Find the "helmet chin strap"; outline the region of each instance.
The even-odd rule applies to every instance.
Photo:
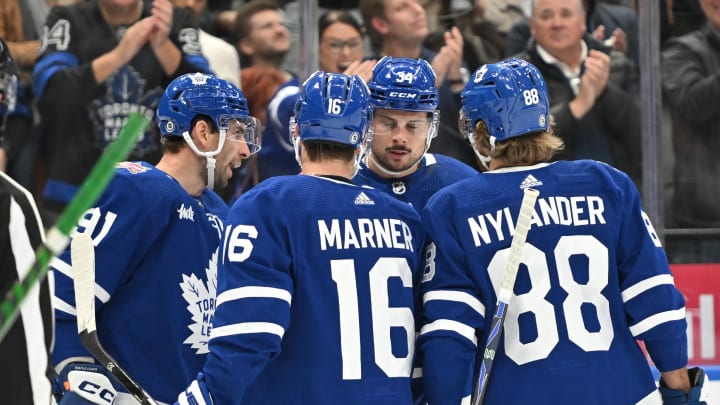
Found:
[[[183,138],[194,153],[206,159],[207,177],[207,188],[214,189],[214,172],[216,165],[216,161],[215,156],[219,154],[223,147],[226,139],[226,129],[219,129],[219,141],[216,150],[207,152],[203,152],[198,149],[188,131],[183,132]]]
[[[399,171],[394,171],[387,168],[376,159],[370,150],[368,153],[368,159],[372,161],[377,169],[385,175],[394,178],[399,177],[403,177],[415,171],[416,170],[416,166],[424,156],[424,154],[415,162],[407,169]]]
[[[475,139],[474,135],[470,135],[469,139],[471,143],[472,148],[478,159],[482,165],[486,170],[490,170],[489,168],[489,164],[492,159],[491,157],[484,155],[480,153],[476,146]],[[491,151],[494,151],[495,147],[495,137],[490,135],[490,141]]]
[[[295,158],[298,164],[301,168],[302,170],[302,163],[301,154],[300,150],[299,137],[294,137],[293,139],[293,143]]]
[[[213,157],[206,157],[207,179],[207,186],[210,190],[214,189],[214,171],[216,163],[216,159]]]

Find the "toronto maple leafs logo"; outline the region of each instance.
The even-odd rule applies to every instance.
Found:
[[[186,308],[192,316],[192,322],[188,327],[192,332],[183,343],[191,346],[191,348],[196,350],[196,354],[204,354],[208,353],[208,343],[210,335],[215,308],[215,304],[217,285],[217,261],[218,251],[216,250],[213,254],[205,271],[207,279],[207,283],[194,274],[188,275],[182,274],[183,281],[179,284],[181,288],[183,297],[188,304]]]
[[[163,90],[159,87],[146,89],[147,81],[131,66],[124,66],[105,81],[105,91],[103,95],[91,101],[89,108],[89,114],[92,122],[95,145],[102,150],[115,140],[128,119],[129,114],[135,112],[140,114],[151,121]],[[149,125],[139,138],[132,153],[133,159],[142,159],[148,154],[159,150],[158,138],[155,134],[156,129],[154,125]]]

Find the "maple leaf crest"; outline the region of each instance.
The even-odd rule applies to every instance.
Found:
[[[90,102],[88,114],[92,122],[95,146],[103,150],[116,138],[128,119],[129,113],[136,112],[150,120],[154,119],[154,115],[162,93],[162,88],[158,86],[148,88],[146,79],[130,65],[125,65],[107,79],[104,84],[105,90],[102,95],[94,99]],[[159,150],[156,133],[157,129],[155,125],[149,125],[140,136],[133,150],[132,160],[139,160],[148,154]]]
[[[206,281],[199,278],[194,274],[188,275],[182,274],[183,281],[179,284],[182,291],[182,295],[188,304],[186,308],[191,315],[191,322],[188,326],[192,333],[182,342],[189,345],[196,350],[196,354],[204,354],[208,353],[208,344],[215,308],[215,304],[217,285],[217,262],[218,250],[216,249],[209,261],[208,267],[205,269]]]

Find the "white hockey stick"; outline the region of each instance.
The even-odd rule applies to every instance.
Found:
[[[512,296],[521,256],[531,221],[535,203],[539,194],[537,190],[526,188],[524,193],[514,234],[512,240],[504,278],[498,292],[496,308],[484,351],[480,373],[472,403],[474,405],[482,404],[487,387],[487,383],[501,336],[508,305]]]
[[[95,259],[93,242],[89,234],[79,233],[73,237],[71,244],[71,255],[73,271],[78,331],[81,342],[90,352],[128,391],[141,405],[158,405],[147,392],[140,387],[117,363],[101,345],[97,336],[95,316]]]

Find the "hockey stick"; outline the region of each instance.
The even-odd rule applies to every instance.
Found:
[[[504,277],[498,293],[496,308],[484,351],[480,373],[472,404],[477,405],[482,404],[487,387],[488,380],[493,364],[495,354],[499,344],[508,305],[512,296],[520,260],[532,217],[534,204],[539,194],[537,190],[526,188],[524,193],[514,234],[512,240]]]
[[[76,194],[62,213],[56,223],[47,233],[47,241],[36,249],[35,260],[27,274],[22,280],[18,280],[7,292],[4,299],[0,305],[0,343],[14,323],[20,311],[20,306],[31,288],[44,279],[50,260],[62,252],[67,246],[70,234],[74,229],[82,215],[94,204],[104,190],[114,174],[114,168],[116,163],[127,158],[141,132],[150,121],[139,114],[134,113],[129,116],[127,124],[123,128],[116,139],[105,151],[94,166]]]
[[[141,405],[158,405],[147,392],[140,387],[117,363],[102,346],[97,335],[95,316],[95,259],[93,242],[89,234],[79,233],[73,237],[71,244],[71,253],[73,273],[78,334],[83,345],[128,391]]]

